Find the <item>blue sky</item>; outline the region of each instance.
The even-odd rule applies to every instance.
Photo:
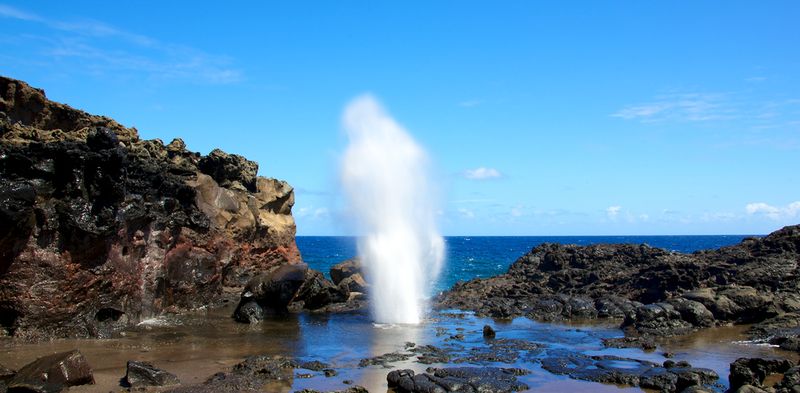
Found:
[[[286,180],[296,188],[295,214],[300,235],[351,234],[344,212],[337,171],[347,142],[341,127],[342,108],[354,97],[369,91],[429,151],[441,189],[440,227],[448,235],[755,234],[765,233],[800,221],[800,3],[791,1],[579,2],[389,2],[348,1],[290,2],[200,6],[192,2],[0,2],[0,73],[45,89],[50,98],[137,127],[142,138],[183,138],[190,149],[206,153],[217,147],[258,161],[261,174]]]

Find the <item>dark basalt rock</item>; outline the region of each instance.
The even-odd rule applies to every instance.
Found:
[[[554,321],[574,319],[619,318],[626,332],[640,336],[660,337],[681,334],[723,323],[753,323],[800,312],[800,265],[800,226],[789,226],[760,239],[748,238],[738,245],[715,250],[684,254],[651,247],[646,245],[604,244],[587,246],[543,244],[534,248],[511,265],[506,273],[494,277],[458,283],[437,298],[434,304],[440,308],[455,308],[474,311],[480,316],[503,318],[526,316],[537,320]],[[782,335],[787,339],[796,333]],[[784,340],[791,346],[792,340]]]
[[[369,358],[361,359],[359,362],[359,367],[363,367],[374,366],[378,365],[387,368],[391,368],[391,363],[402,361],[409,359],[411,355],[404,353],[393,352]]]
[[[300,288],[295,299],[303,302],[304,308],[312,310],[319,309],[334,303],[343,303],[348,300],[349,294],[346,289],[335,285],[324,277],[320,271],[309,270],[306,275],[305,281]]]
[[[267,274],[262,274],[254,278],[246,285],[237,308],[234,312],[233,316],[237,321],[247,323],[255,323],[263,320],[266,313],[287,313],[287,306],[292,301],[303,284],[309,267],[304,263],[284,265]]]
[[[526,384],[517,381],[517,376],[528,374],[526,370],[490,367],[457,367],[453,368],[441,368],[429,369],[430,373],[416,374],[411,370],[393,370],[387,376],[389,387],[400,393],[436,393],[440,392],[489,393],[497,393],[514,392],[529,389]]]
[[[242,362],[234,366],[230,372],[225,373],[221,372],[212,376],[202,384],[196,385],[184,386],[165,391],[173,393],[196,393],[259,391],[271,391],[287,389],[291,386],[295,369],[299,364],[295,361],[286,357],[261,355],[249,357]]]
[[[19,370],[15,376],[8,381],[8,392],[39,392],[43,393],[60,392],[71,386],[75,386],[87,384],[95,384],[91,368],[81,353],[77,350],[59,353],[39,358]]]
[[[177,376],[164,370],[157,368],[150,363],[146,362],[128,361],[125,379],[126,383],[131,387],[136,388],[148,386],[158,386],[175,385],[180,383]]]
[[[92,115],[46,99],[43,91],[16,80],[0,77],[0,288],[0,336],[9,334],[32,340],[54,337],[108,337],[121,329],[158,314],[195,308],[221,301],[225,288],[240,289],[256,273],[301,260],[294,240],[295,226],[290,213],[294,200],[292,187],[282,181],[256,177],[257,165],[238,156],[215,151],[207,157],[186,150],[183,141],[175,140],[166,146],[159,140],[140,140],[136,129],[125,127],[108,118]]]
[[[648,361],[612,356],[588,356],[576,353],[557,352],[550,356],[542,359],[542,368],[555,374],[569,375],[571,378],[596,382],[635,386],[648,389],[654,389],[664,392],[679,392],[691,387],[711,384],[718,380],[719,376],[711,370],[691,367],[688,363],[680,364],[670,364],[668,368]]]
[[[496,333],[494,329],[490,326],[486,324],[483,328],[482,333],[484,338],[492,339],[496,337]]]
[[[353,275],[358,274],[363,275],[360,259],[355,258],[353,259],[347,260],[333,266],[330,270],[330,275],[332,280],[335,285],[339,285],[341,281]]]
[[[729,377],[730,389],[734,391],[742,386],[749,385],[757,387],[761,387],[764,380],[768,375],[785,373],[796,365],[787,360],[772,360],[757,358],[740,358],[731,364]]]
[[[253,193],[257,191],[256,181],[258,169],[258,164],[243,157],[235,154],[228,154],[218,149],[214,149],[209,155],[201,158],[198,162],[198,167],[202,172],[211,176],[221,187],[235,187],[237,183]]]

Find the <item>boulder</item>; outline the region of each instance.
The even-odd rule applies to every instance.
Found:
[[[158,386],[175,385],[180,383],[177,376],[164,370],[157,368],[150,363],[146,362],[128,361],[125,380],[128,385],[133,388],[137,388],[149,386]]]
[[[359,258],[352,258],[354,259],[347,260],[333,266],[330,270],[330,275],[332,280],[335,285],[339,285],[340,282],[348,277],[357,274],[361,274],[363,279],[362,265]]]
[[[342,280],[336,285],[341,288],[346,292],[351,293],[351,292],[366,293],[369,291],[369,286],[363,278],[360,273],[356,273],[347,277]]]
[[[494,329],[490,326],[488,325],[484,325],[482,332],[484,338],[492,339],[496,337],[496,333]]]
[[[341,287],[338,287],[324,277],[322,273],[314,270],[308,270],[305,281],[300,288],[295,300],[303,301],[304,308],[312,310],[319,309],[333,303],[342,303],[347,301],[349,297],[349,293],[344,291]]]
[[[48,393],[53,392],[60,392],[68,387],[94,383],[92,370],[83,355],[76,350],[45,356],[37,359],[19,370],[15,376],[8,381],[8,390],[11,391]]]
[[[286,313],[288,305],[293,299],[305,281],[308,267],[305,263],[295,263],[282,266],[269,273],[257,276],[248,283],[242,293],[239,304],[233,316],[237,321],[251,323],[262,320],[266,313]]]

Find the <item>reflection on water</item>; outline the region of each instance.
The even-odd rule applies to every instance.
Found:
[[[440,313],[418,325],[375,325],[368,314],[295,314],[269,320],[257,325],[237,324],[229,317],[232,309],[221,309],[183,317],[165,319],[165,323],[137,327],[116,340],[59,340],[36,344],[18,344],[0,340],[0,364],[16,369],[42,355],[79,348],[94,368],[97,385],[70,389],[81,392],[106,392],[117,389],[128,360],[148,361],[177,375],[184,384],[200,383],[216,372],[226,370],[250,355],[262,354],[291,356],[305,361],[318,360],[331,364],[340,374],[328,379],[319,372],[296,370],[297,374],[311,374],[310,378],[295,378],[290,386],[287,382],[269,388],[275,391],[289,392],[306,388],[322,390],[344,389],[346,379],[375,392],[385,392],[388,369],[377,366],[358,368],[361,359],[404,350],[406,343],[431,344],[439,347],[460,348],[464,352],[487,347],[482,335],[483,324],[494,325],[498,338],[518,338],[543,344],[546,349],[534,357],[522,356],[513,364],[485,364],[506,367],[522,367],[532,372],[520,379],[538,392],[584,391],[599,392],[635,391],[639,389],[571,380],[567,377],[550,374],[539,367],[538,359],[551,351],[568,350],[593,355],[602,353],[663,363],[663,352],[673,352],[676,360],[689,360],[694,366],[714,369],[721,377],[720,383],[727,384],[728,364],[740,357],[783,357],[797,360],[797,355],[780,351],[768,346],[743,343],[745,327],[727,327],[708,330],[665,342],[657,351],[647,353],[637,349],[607,349],[602,347],[602,338],[622,336],[620,330],[608,325],[563,325],[539,323],[522,318],[506,321],[494,321],[460,313]],[[416,363],[413,355],[409,360],[393,363],[393,368],[409,368],[422,373],[428,365]]]

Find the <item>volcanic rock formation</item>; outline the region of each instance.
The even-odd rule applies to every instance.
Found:
[[[644,245],[604,244],[587,246],[544,244],[536,247],[512,264],[507,273],[489,278],[460,282],[437,299],[437,307],[473,310],[479,314],[502,318],[525,316],[540,320],[619,318],[628,332],[636,335],[657,337],[684,333],[701,328],[730,323],[763,323],[754,327],[753,334],[759,338],[779,340],[777,344],[797,342],[800,324],[800,226],[789,226],[760,239],[747,237],[738,245],[688,254],[673,252]]]
[[[240,156],[216,150],[205,156],[187,150],[179,138],[165,146],[160,140],[141,140],[135,128],[126,128],[111,119],[93,115],[47,99],[43,91],[16,80],[0,77],[0,333],[35,339],[56,336],[101,336],[160,313],[196,308],[218,301],[226,288],[239,289],[258,272],[268,271],[284,264],[300,262],[291,210],[294,202],[293,188],[286,182],[257,176],[258,165]]]

